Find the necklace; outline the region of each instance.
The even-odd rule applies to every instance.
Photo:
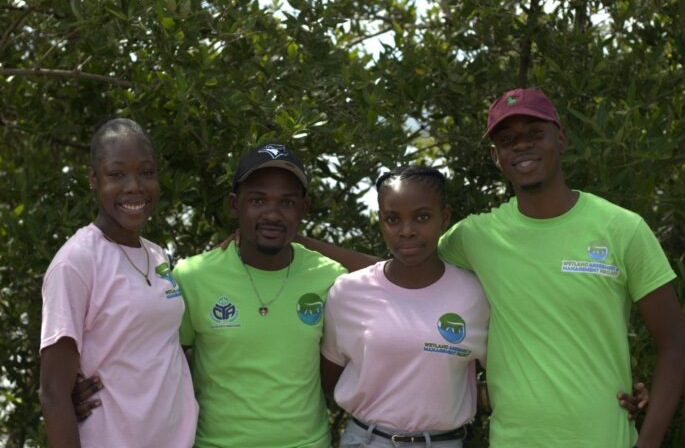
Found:
[[[103,232],[103,236],[109,241],[113,243],[117,246],[131,266],[144,278],[149,286],[152,286],[148,276],[149,273],[150,261],[149,253],[146,248],[139,236],[139,242],[144,251],[146,255],[146,268],[144,272],[136,266],[123,248],[117,242],[113,240],[109,237]]]
[[[266,316],[269,310],[268,307],[270,304],[277,300],[277,299],[283,291],[288,279],[293,258],[293,251],[291,247],[290,260],[288,264],[287,271],[282,283],[279,289],[272,299],[267,302],[263,300],[257,288],[253,278],[247,266],[239,252],[239,257],[244,268],[247,274],[251,284],[253,290],[260,304],[258,311],[261,316]]]

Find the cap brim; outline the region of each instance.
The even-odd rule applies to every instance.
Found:
[[[263,163],[255,167],[248,171],[242,176],[234,182],[234,186],[242,182],[254,172],[258,170],[271,167],[283,169],[288,171],[294,174],[303,185],[306,189],[308,186],[308,181],[303,171],[298,167],[292,163],[284,160],[271,160]]]
[[[520,115],[535,117],[545,121],[550,121],[556,124],[560,127],[560,123],[557,118],[551,119],[547,113],[532,108],[524,107],[512,111],[503,115],[495,122],[489,126],[482,138],[490,138],[490,135],[501,122],[511,116]]]

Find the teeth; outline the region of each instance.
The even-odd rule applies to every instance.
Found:
[[[517,165],[520,167],[526,167],[531,165],[535,162],[532,160],[526,160],[528,161],[523,161],[518,163]]]
[[[139,202],[137,203],[122,203],[121,206],[127,210],[132,211],[138,211],[144,208],[146,203],[144,202]]]

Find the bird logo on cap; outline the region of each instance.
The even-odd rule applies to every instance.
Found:
[[[276,159],[287,156],[287,152],[284,146],[282,145],[269,144],[260,149],[258,152],[268,154],[272,159]]]

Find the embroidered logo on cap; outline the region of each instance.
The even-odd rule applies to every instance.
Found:
[[[508,105],[512,105],[516,104],[517,100],[512,96],[508,96],[506,100]]]
[[[268,144],[262,148],[258,151],[259,153],[268,154],[272,159],[276,159],[287,156],[288,154],[284,146],[275,144]]]

